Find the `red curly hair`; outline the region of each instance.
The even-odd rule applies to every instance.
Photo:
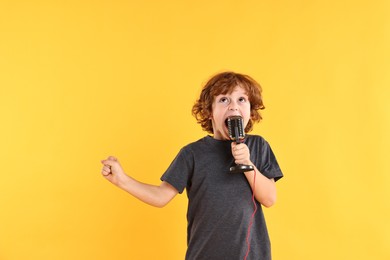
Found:
[[[212,114],[212,105],[215,97],[221,94],[231,94],[237,86],[243,88],[248,96],[251,107],[250,119],[245,129],[246,133],[252,131],[254,122],[260,122],[262,118],[259,110],[265,109],[262,98],[262,89],[259,83],[258,83],[252,78],[250,76],[233,72],[222,72],[211,77],[202,89],[200,96],[193,106],[192,111],[192,115],[196,118],[197,122],[201,125],[202,129],[212,134],[213,130],[212,124],[210,118]]]

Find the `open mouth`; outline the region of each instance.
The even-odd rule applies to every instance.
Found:
[[[225,124],[228,128],[229,122],[229,121],[240,120],[242,120],[242,117],[238,115],[235,115],[227,117],[225,121]]]
[[[226,118],[224,122],[226,127],[227,132],[228,130],[229,136],[233,133],[231,133],[235,127],[239,127],[237,128],[242,129],[243,127],[243,118],[239,115],[234,115]]]
[[[229,118],[226,118],[225,122],[225,126],[228,127],[228,124]]]

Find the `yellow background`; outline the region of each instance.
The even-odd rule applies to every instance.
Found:
[[[144,182],[159,184],[159,178],[182,146],[206,135],[191,115],[191,108],[204,82],[214,73],[231,70],[251,75],[263,85],[266,108],[263,121],[253,131],[269,141],[286,176],[278,184],[278,203],[265,211],[272,243],[273,256],[275,260],[368,259],[390,259],[390,179],[389,175],[390,89],[390,1],[355,1],[350,0],[312,1],[178,1],[44,1],[0,0],[0,170],[0,259],[183,259],[186,247],[186,194],[178,196],[166,208],[158,209],[145,205],[107,182],[100,175],[100,160],[109,155],[117,155],[128,174]]]

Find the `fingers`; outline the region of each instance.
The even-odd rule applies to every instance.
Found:
[[[232,143],[232,154],[235,160],[235,163],[244,164],[248,164],[250,161],[250,154],[249,149],[246,144],[242,143],[240,144]]]
[[[232,151],[233,155],[236,155],[244,153],[248,150],[249,151],[248,147],[244,144],[235,144],[235,142],[232,146]]]
[[[231,145],[232,150],[240,150],[248,148],[246,147],[248,146],[244,143],[241,143],[237,144],[236,142],[232,142]]]
[[[108,159],[108,160],[117,161],[117,158],[113,156],[109,156]]]
[[[109,156],[106,160],[101,160],[101,162],[103,165],[102,172],[101,170],[102,175],[107,176],[112,173],[111,167],[115,165],[114,164],[118,163],[118,162],[117,158],[113,156]]]
[[[104,166],[102,170],[102,172],[103,176],[107,176],[111,174],[111,169],[106,166]]]
[[[117,159],[117,158],[113,156],[109,156],[106,160],[101,160],[101,163],[105,165],[112,166],[113,166],[114,163],[119,161]]]

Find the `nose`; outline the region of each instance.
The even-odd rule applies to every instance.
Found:
[[[233,102],[230,102],[229,106],[229,110],[233,111],[237,111],[238,110],[238,106],[236,102],[232,101]]]

